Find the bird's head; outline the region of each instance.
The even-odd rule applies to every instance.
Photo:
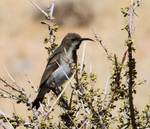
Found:
[[[75,50],[79,49],[79,47],[82,42],[82,41],[86,40],[95,41],[89,38],[82,38],[79,34],[73,33],[68,33],[64,38],[62,41],[61,45],[62,45],[67,49],[72,48],[70,49]]]

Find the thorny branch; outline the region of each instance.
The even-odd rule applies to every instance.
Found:
[[[143,0],[138,0],[138,2],[134,5],[133,10],[133,11],[139,6],[142,1]]]
[[[139,6],[142,1],[143,0],[138,0],[137,2],[133,7],[133,13],[136,13],[134,12],[137,7]],[[127,14],[129,17],[130,13],[131,12],[126,12],[126,16]]]
[[[133,43],[132,42],[128,44],[128,53],[129,69],[129,76],[127,86],[128,84],[129,92],[129,101],[130,109],[129,107],[131,116],[131,121],[133,129],[137,129],[137,127],[135,119],[135,115],[134,110],[135,112],[133,101],[133,89],[132,91],[133,85],[133,79],[134,81],[133,74],[133,62],[134,64],[132,56],[132,50],[133,52],[132,47]],[[132,28],[133,24],[133,13],[134,9],[133,4],[133,0],[131,0],[130,10],[129,17],[129,25],[128,36],[131,40],[132,38],[132,32],[133,34],[132,30],[133,26]]]
[[[130,66],[129,70],[129,74],[130,78],[128,84],[129,82],[129,95],[131,118],[133,128],[136,129],[135,119],[133,102],[132,89],[132,67]],[[53,0],[53,3],[50,11],[50,7],[48,7],[48,13],[46,13],[38,6],[31,0],[30,0],[47,18],[47,23],[49,23],[50,39],[51,42],[53,42],[53,31],[50,26],[51,26],[52,22],[52,15],[53,13],[55,0]],[[117,86],[120,86],[120,76],[122,68],[120,69],[118,69],[117,60],[116,56],[114,57],[112,57],[110,53],[108,51],[94,31],[93,32],[94,34],[97,39],[100,43],[103,48],[107,54],[109,59],[114,62],[115,62],[116,69],[118,74],[117,74],[115,82],[116,85],[117,83]],[[139,5],[142,0],[139,0],[133,7],[133,0],[130,7],[129,18],[129,30],[128,34],[129,38],[132,38],[133,32],[132,28],[133,20],[133,16],[135,8]],[[91,103],[88,103],[89,109],[90,107],[91,112],[86,110],[82,101],[80,106],[79,104],[79,109],[82,105],[83,111],[84,109],[86,113],[87,111],[90,116],[92,113],[100,118],[98,122],[101,126],[104,129],[106,129],[107,128],[104,122],[103,123],[103,118],[102,114],[101,117],[98,112],[95,111]],[[102,103],[103,110],[107,110],[110,106],[112,100],[115,93],[115,90],[111,95],[111,96],[107,102],[106,107],[104,103],[105,102],[107,89],[109,78],[108,76],[108,78]],[[57,102],[61,96],[63,94],[69,83],[71,83],[72,87],[73,87],[75,92],[77,96],[80,94],[82,94],[82,91],[81,93],[75,89],[75,86],[70,79],[66,76],[69,81],[68,83],[57,99],[52,106],[46,116],[48,116],[51,112]],[[21,90],[13,78],[11,78],[16,86],[18,86],[18,89],[6,82],[4,79],[0,78],[0,80],[4,82],[5,84],[14,90],[28,97],[22,86]],[[126,50],[122,59],[121,66],[122,66],[123,66],[126,56],[126,55],[128,51],[128,56],[129,60],[132,60],[132,44],[130,44],[127,51]],[[86,124],[90,123],[91,125],[90,121],[86,117],[83,122],[81,124],[80,128],[86,128]],[[85,95],[85,101],[88,96],[86,96],[85,89],[81,84],[81,87],[80,87]],[[76,128],[77,128],[77,126],[71,117],[69,115],[70,119]],[[36,125],[37,124],[28,123],[24,123],[24,124],[32,126]],[[82,72],[83,68],[81,65],[80,73],[80,77],[82,77]],[[0,125],[7,129],[7,128],[0,120]],[[34,89],[37,91],[36,89],[28,77],[27,77]],[[81,62],[82,66],[83,64],[83,60]],[[46,115],[43,113],[41,112],[42,115]],[[58,127],[53,124],[57,129]],[[80,82],[78,78],[78,80],[80,86]],[[14,95],[9,93],[7,94],[10,94],[12,96]],[[44,112],[44,110],[42,107],[42,111]],[[7,93],[7,91],[4,91],[3,89],[3,91]],[[77,111],[77,115],[78,113],[80,111]],[[34,113],[36,112],[34,111],[33,111]],[[64,127],[66,126],[64,125],[63,125]],[[63,69],[62,70],[64,73]],[[10,96],[5,96],[8,97]],[[35,113],[34,115],[36,116]],[[68,128],[67,126],[66,128]],[[37,116],[38,118],[38,115]],[[113,120],[113,117],[112,118]],[[39,121],[40,123],[40,120]]]
[[[129,25],[128,23],[129,28],[128,35],[129,33],[128,37],[132,39],[133,30],[132,26],[133,22],[133,0],[131,0],[130,10],[129,15]]]
[[[1,94],[0,95],[0,96],[7,97],[5,98],[10,98],[21,101],[25,103],[30,106],[31,109],[32,105],[32,102],[30,98],[28,96],[23,87],[21,83],[20,84],[21,86],[18,85],[18,84],[12,77],[6,69],[5,67],[5,70],[10,78],[17,87],[16,89],[13,85],[12,85],[7,82],[7,81],[0,77],[0,79],[5,85],[3,86],[8,87],[9,87],[13,90],[16,91],[22,95],[26,97],[24,99],[19,97],[18,96],[13,94],[8,91],[4,90],[5,89],[0,88],[0,90],[6,93],[7,94],[9,95]],[[34,115],[37,119],[39,121],[40,121],[39,116],[35,113],[35,109],[32,109],[32,111]],[[34,86],[33,83],[32,86]]]
[[[54,9],[55,4],[55,0],[53,0],[51,7],[50,6],[49,4],[47,8],[47,13],[42,9],[34,2],[32,1],[34,0],[30,0],[42,13],[46,16],[47,22],[46,24],[48,25],[49,35],[49,39],[50,43],[54,43],[54,38],[52,26],[52,20]]]
[[[12,88],[12,90],[16,91],[20,93],[21,93],[23,92],[19,90],[12,85],[7,82],[7,81],[0,77],[0,80],[5,84],[7,84],[4,86],[10,86],[8,87]]]
[[[50,10],[50,6],[49,5],[47,9],[48,11],[47,24],[48,22],[49,26],[48,28],[50,33],[49,34],[50,38],[49,36],[49,39],[52,44],[54,41],[53,29],[51,29],[52,23],[52,18],[55,4],[55,0],[53,0],[53,2]]]
[[[108,56],[108,58],[112,61],[114,61],[114,59],[111,55],[103,44],[102,42],[97,35],[93,29],[92,30],[96,38],[99,42],[105,51]]]
[[[11,98],[12,96],[13,99],[17,99],[22,101],[26,103],[28,102],[26,101],[22,99],[21,99],[15,95],[1,88],[0,89],[0,90],[10,95],[11,96],[6,96],[7,98]],[[0,96],[4,96],[2,95],[0,95]]]
[[[0,125],[5,129],[9,129],[4,123],[4,122],[0,120]]]
[[[43,10],[32,0],[30,0],[32,4],[36,6],[47,18],[48,16],[48,14]]]
[[[116,71],[115,75],[116,73],[115,81],[116,82],[114,82],[112,87],[115,87],[114,91],[112,92],[110,98],[108,100],[106,106],[101,110],[107,110],[109,108],[114,96],[116,93],[116,89],[120,86],[121,76],[120,77],[121,73],[121,69],[118,67],[118,63],[116,55],[114,56],[115,62],[115,67]]]

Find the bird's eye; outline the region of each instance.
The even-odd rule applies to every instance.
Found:
[[[71,41],[75,41],[75,38],[72,38]]]

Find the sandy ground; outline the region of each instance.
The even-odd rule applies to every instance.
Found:
[[[25,74],[30,78],[35,86],[38,87],[42,74],[45,68],[46,62],[47,52],[44,48],[46,44],[43,44],[44,35],[48,33],[47,27],[41,24],[40,25],[40,20],[35,20],[34,15],[40,12],[27,0],[19,1],[21,0],[12,1],[8,0],[2,1],[0,1],[0,76],[6,78],[11,84],[11,82],[3,67],[6,67],[9,72],[15,80],[20,80],[29,94],[32,94],[32,99],[34,99],[36,95],[30,88],[30,84],[27,81]],[[71,32],[75,32],[79,34],[83,37],[88,37],[94,39],[94,35],[90,28],[93,28],[103,41],[103,42],[111,53],[116,53],[120,61],[126,48],[124,45],[124,41],[126,40],[127,34],[125,31],[120,31],[127,19],[123,17],[120,11],[121,7],[130,3],[129,0],[125,2],[118,0],[110,2],[109,0],[101,0],[101,3],[97,0],[91,4],[92,6],[94,17],[92,21],[89,25],[85,26],[60,26],[58,31],[56,34],[59,38],[56,42],[60,44],[61,40],[67,33]],[[149,10],[150,0],[144,0],[141,5],[135,12],[139,15],[134,17],[134,24],[135,28],[134,35],[134,41],[136,48],[136,52],[134,55],[137,62],[138,80],[143,78],[147,80],[147,82],[141,86],[137,87],[137,95],[135,95],[135,105],[139,110],[143,110],[145,105],[150,98],[149,95],[150,72],[149,68],[150,62],[150,57],[149,59],[150,51],[149,52],[150,44],[150,15]],[[107,77],[110,71],[111,63],[107,59],[106,54],[98,42],[93,43],[86,43],[85,62],[87,71],[89,71],[91,63],[92,65],[92,71],[98,75],[98,81],[96,85],[97,87],[104,88],[106,83]],[[8,113],[12,113],[12,101],[0,99],[0,109]],[[18,112],[22,115],[26,113],[26,110],[23,105],[16,105]],[[44,3],[37,1],[38,4],[42,4],[42,7],[46,8],[46,4],[48,3],[48,0],[44,0]],[[83,46],[83,44],[78,52],[80,62],[81,58]],[[0,88],[4,84],[0,82]]]

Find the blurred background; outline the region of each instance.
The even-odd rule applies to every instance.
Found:
[[[0,76],[3,77],[11,83],[11,81],[3,68],[6,67],[9,72],[15,80],[19,83],[18,78],[24,87],[28,94],[32,94],[32,99],[34,100],[37,94],[31,89],[27,79],[25,75],[27,74],[32,81],[34,85],[38,88],[40,81],[42,75],[46,65],[47,52],[45,48],[47,45],[43,44],[45,34],[49,33],[46,25],[39,24],[41,21],[45,19],[44,15],[28,0],[17,0],[13,1],[7,0],[1,0],[0,3]],[[73,1],[65,0],[56,0],[54,11],[55,22],[58,24],[59,28],[58,32],[54,33],[59,37],[55,42],[59,44],[65,35],[70,32],[74,32],[79,34],[83,37],[95,38],[92,29],[93,29],[102,40],[104,44],[111,53],[117,55],[120,62],[126,49],[124,43],[127,38],[127,33],[121,30],[124,26],[126,20],[123,16],[120,10],[121,7],[130,5],[130,0],[126,0],[122,1],[118,0],[113,1],[107,0],[93,0],[95,1],[87,0],[82,1],[80,0]],[[149,52],[150,44],[150,15],[149,11],[150,1],[148,0],[143,0],[139,8],[137,8],[135,13],[139,16],[134,16],[134,34],[133,38],[136,49],[135,57],[137,62],[137,72],[138,70],[137,80],[142,80],[143,78],[148,81],[142,85],[137,87],[137,95],[134,96],[135,100],[135,106],[141,111],[144,107],[150,98],[149,93],[150,89],[149,85],[150,81],[150,72],[149,68],[150,64],[150,50]],[[103,49],[98,42],[89,42],[86,44],[85,59],[86,69],[89,73],[91,64],[92,66],[92,71],[99,76],[96,85],[102,89],[105,87],[108,75],[110,72],[111,62],[107,60],[107,56]],[[0,99],[0,109],[5,112],[11,114],[13,110],[12,100],[6,99]],[[47,5],[53,1],[47,0],[34,0],[40,7],[46,11]],[[17,110],[21,115],[25,114],[27,110],[23,104],[21,105],[16,105]],[[82,44],[78,51],[79,61],[80,63],[83,48]],[[3,83],[0,81],[0,87],[3,87]],[[70,90],[68,87],[68,91]]]

